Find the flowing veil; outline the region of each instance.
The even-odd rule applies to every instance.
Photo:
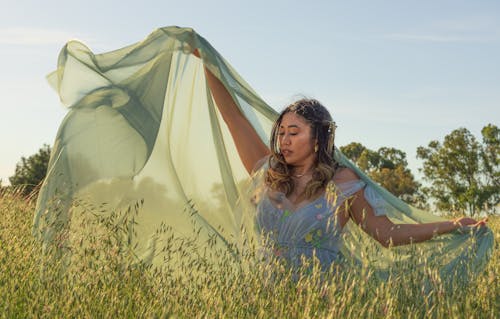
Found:
[[[207,41],[189,28],[165,27],[156,30],[142,41],[118,50],[94,55],[83,43],[72,41],[66,44],[60,53],[57,69],[47,77],[68,112],[60,127],[53,147],[47,175],[39,194],[34,220],[33,233],[48,247],[64,238],[69,242],[72,236],[61,236],[61,232],[69,235],[86,225],[77,221],[82,214],[100,215],[135,208],[134,217],[121,217],[124,225],[134,225],[134,252],[139,259],[161,265],[162,245],[167,241],[158,229],[169,229],[169,236],[179,237],[188,236],[195,230],[199,238],[198,246],[201,250],[206,243],[212,241],[223,248],[241,240],[243,228],[247,237],[255,236],[253,215],[255,211],[248,189],[250,184],[258,182],[258,177],[249,178],[239,158],[231,136],[214,103],[205,80],[203,64],[223,83],[240,109],[266,144],[277,113],[264,102]],[[479,270],[485,265],[493,245],[493,234],[488,227],[476,229],[465,228],[418,245],[428,260],[436,261],[442,272],[461,272],[468,268]],[[383,272],[397,261],[412,258],[413,247],[382,248],[349,221],[342,249],[343,255],[362,263],[368,263]],[[384,199],[379,203],[394,223],[418,223],[438,221],[442,218],[407,205],[375,183],[345,157],[338,149],[334,154],[340,163],[351,168]],[[190,54],[199,47],[201,59]]]

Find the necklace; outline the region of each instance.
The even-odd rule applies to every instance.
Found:
[[[296,178],[300,178],[306,175],[306,173],[303,174],[291,175]]]
[[[299,178],[301,178],[305,176],[310,174],[311,172],[312,171],[308,171],[302,174],[292,174],[292,177]]]

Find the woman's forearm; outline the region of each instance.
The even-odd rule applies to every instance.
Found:
[[[395,246],[422,242],[431,239],[435,236],[448,233],[454,231],[461,226],[454,221],[442,221],[444,222],[439,222],[419,224],[394,224],[384,238],[379,238],[384,241],[385,241],[384,246]]]
[[[231,129],[231,126],[235,126],[244,117],[230,94],[225,87],[222,82],[218,79],[205,67],[204,68],[206,78],[213,97],[218,108],[224,120]]]
[[[269,150],[250,123],[242,113],[230,94],[227,90],[222,82],[217,78],[206,68],[204,68],[207,81],[216,105],[233,138],[237,150],[241,160],[247,171],[250,174],[259,160],[269,154]]]

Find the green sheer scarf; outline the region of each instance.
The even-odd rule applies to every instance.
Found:
[[[250,179],[238,156],[233,140],[215,105],[207,86],[203,69],[203,64],[224,84],[240,109],[266,144],[277,113],[265,103],[206,40],[189,28],[167,27],[156,30],[143,41],[118,50],[95,55],[81,42],[73,41],[67,43],[60,53],[57,70],[47,77],[69,111],[60,127],[54,144],[47,175],[40,192],[34,219],[34,234],[48,246],[64,238],[70,241],[72,236],[61,236],[61,232],[70,234],[85,226],[79,220],[82,214],[106,215],[110,212],[137,210],[132,218],[121,217],[124,225],[134,225],[135,238],[134,253],[143,261],[161,265],[161,247],[167,240],[158,229],[167,227],[175,237],[189,237],[195,231],[199,239],[197,244],[200,249],[212,240],[216,246],[229,246],[256,235],[254,221],[255,207],[249,198],[248,185],[259,182],[259,178]],[[464,271],[467,267],[478,270],[484,267],[493,244],[493,233],[485,227],[479,229],[462,229],[418,245],[426,260],[436,262],[443,272]],[[347,223],[342,251],[343,255],[359,263],[368,264],[383,272],[399,261],[412,258],[414,247],[383,248],[352,224]],[[387,215],[394,223],[418,223],[440,221],[440,217],[411,207],[376,184],[336,149],[335,156],[341,164],[351,168],[387,202]],[[201,59],[191,55],[195,47],[200,49]]]

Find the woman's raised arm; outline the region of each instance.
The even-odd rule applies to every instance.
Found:
[[[249,174],[252,172],[258,161],[270,153],[269,149],[260,138],[255,130],[242,113],[221,81],[214,76],[205,66],[204,68],[207,82],[216,104],[223,118],[229,129],[237,149],[240,158]],[[195,49],[193,53],[195,56],[200,57],[198,49]]]

